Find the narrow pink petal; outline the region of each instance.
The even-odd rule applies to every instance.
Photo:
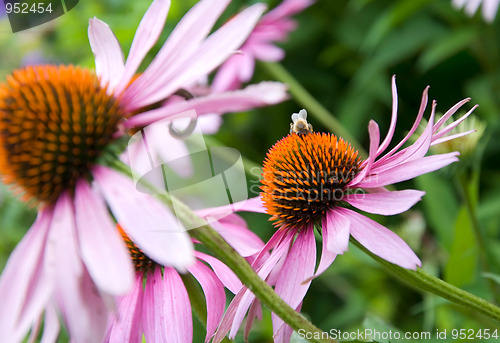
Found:
[[[197,261],[196,264],[188,268],[189,272],[196,278],[202,287],[206,299],[207,313],[207,318],[206,329],[207,333],[205,341],[208,342],[215,332],[224,312],[226,298],[223,285],[219,280],[212,270],[211,270],[201,262]]]
[[[450,108],[434,125],[433,132],[434,135],[441,127],[458,109],[471,100],[470,98],[467,98],[462,100]]]
[[[448,133],[455,128],[469,116],[478,106],[479,105],[476,105],[464,115],[462,117],[448,125],[441,130],[433,136],[433,141],[442,137]]]
[[[236,312],[240,306],[243,295],[247,293],[249,289],[242,288],[235,296],[229,305],[214,336],[212,342],[215,343],[220,343],[231,329],[231,326],[234,321],[234,319]]]
[[[469,16],[473,16],[476,12],[483,1],[484,0],[469,0],[465,5],[465,11]]]
[[[278,295],[294,309],[298,307],[305,296],[310,285],[310,277],[313,276],[316,264],[316,245],[313,226],[310,226],[306,229],[301,231],[298,235],[289,252],[281,271],[280,276],[276,282],[275,291]],[[273,313],[272,316],[274,334],[276,335],[284,324],[283,320]]]
[[[209,255],[205,254],[201,252],[195,251],[195,256],[200,259],[208,263],[214,271],[218,278],[224,285],[227,288],[235,295],[242,287],[242,283],[232,270],[219,260]]]
[[[314,277],[316,277],[323,273],[333,262],[338,254],[343,254],[348,248],[349,236],[350,234],[349,229],[350,223],[346,217],[334,210],[332,210],[327,212],[325,218],[322,222],[322,235],[323,239],[322,246],[322,252],[321,259]]]
[[[107,24],[96,18],[94,18],[89,20],[89,26],[88,31],[89,39],[92,51],[95,57],[96,73],[100,79],[101,87],[107,87],[107,94],[113,94],[115,88],[122,77],[124,72],[124,57],[119,43],[114,34]]]
[[[261,197],[259,196],[245,200],[244,200],[227,205],[216,207],[201,209],[195,211],[197,215],[204,217],[211,216],[216,216],[221,213],[233,212],[238,211],[251,212],[262,213],[266,213],[266,210],[263,204]]]
[[[355,186],[365,188],[372,188],[384,186],[411,179],[417,176],[425,174],[442,168],[454,162],[458,161],[458,152],[454,152],[450,153],[438,155],[427,156],[420,159],[404,163],[381,173],[372,175]]]
[[[26,335],[29,329],[40,317],[52,291],[52,284],[45,274],[43,263],[43,256],[51,221],[52,213],[50,209],[40,211],[35,222],[11,254],[3,271],[0,278],[0,307],[3,313],[8,314],[0,317],[0,331],[2,339],[8,342],[14,342],[22,340]]]
[[[141,342],[143,333],[142,323],[143,293],[143,273],[137,273],[132,291],[127,295],[118,297],[117,304],[116,314],[110,317],[107,330],[109,338],[107,341],[111,343],[136,342]]]
[[[198,2],[181,20],[175,28],[152,62],[141,76],[129,87],[125,91],[124,98],[128,100],[135,99],[141,101],[144,99],[143,92],[148,88],[155,90],[159,89],[159,85],[169,81],[178,71],[181,64],[196,52],[203,40],[209,33],[211,29],[229,2],[229,0],[204,0]]]
[[[285,324],[284,323],[278,331],[274,336],[274,343],[289,343],[293,332],[293,329],[289,326]],[[295,310],[298,312],[300,312],[302,306],[302,302]]]
[[[283,0],[277,7],[270,11],[263,17],[263,21],[277,20],[281,18],[291,16],[300,12],[315,2],[312,0]]]
[[[261,4],[256,4],[243,11],[206,39],[196,52],[186,60],[176,69],[176,73],[170,78],[166,80],[162,80],[156,75],[158,81],[151,84],[142,90],[145,94],[140,98],[136,98],[130,101],[128,110],[132,110],[137,109],[164,99],[183,86],[191,84],[202,77],[205,76],[227,59],[234,51],[238,49],[245,40],[255,25],[257,21],[265,9],[265,6]]]
[[[176,114],[191,110],[195,110],[197,115],[209,114],[216,113],[221,114],[231,112],[239,112],[255,108],[272,105],[283,101],[288,98],[286,85],[278,82],[262,82],[255,85],[251,85],[241,90],[230,91],[221,93],[212,93],[206,96],[198,97],[188,101],[181,101],[152,110],[141,113],[130,118],[126,123],[127,127],[145,126]]]
[[[423,117],[428,100],[428,93],[429,85],[424,90],[422,96],[421,102],[417,116],[417,117],[412,127],[404,139],[400,142],[392,149],[386,154],[374,163],[374,168],[384,163],[384,161],[390,157],[403,146],[403,145],[413,134],[417,129]]]
[[[378,256],[392,263],[400,266],[404,268],[415,270],[417,266],[421,266],[421,262],[409,246],[397,235],[390,230],[376,222],[354,211],[342,208],[337,210],[350,219],[351,225],[350,231],[352,236],[361,244]]]
[[[275,247],[270,256],[257,271],[257,273],[264,281],[267,277],[279,263],[281,259],[285,258],[286,259],[295,234],[289,234],[284,236],[282,241]],[[245,314],[255,299],[255,296],[244,286],[245,291],[239,302],[237,311],[236,310],[229,335],[229,338],[234,338],[244,318]]]
[[[191,342],[193,333],[191,307],[188,295],[182,280],[177,272],[173,268],[167,267],[164,270],[162,279],[160,267],[156,269],[154,275],[153,282],[146,282],[144,310],[145,337],[147,342],[165,342],[180,343]]]
[[[482,13],[484,18],[486,22],[492,23],[494,20],[496,16],[500,2],[499,0],[487,0],[483,2],[482,9]]]
[[[253,48],[256,59],[264,61],[281,61],[285,56],[285,51],[282,49],[278,47],[271,44],[261,44]]]
[[[172,266],[184,272],[187,266],[194,263],[193,246],[189,237],[172,213],[161,203],[151,195],[140,192],[135,188],[132,181],[120,173],[105,167],[95,167],[93,174],[106,199],[108,204],[119,223],[134,243],[149,257],[158,263],[165,266]]]
[[[443,137],[432,142],[431,145],[432,146],[454,139],[462,137],[475,132],[477,131],[475,129],[467,131],[455,134],[449,136]]]
[[[426,192],[414,190],[403,190],[401,191],[394,191],[378,193],[368,193],[356,194],[354,193],[346,195],[343,200],[355,207],[363,211],[376,214],[387,215],[392,215],[401,213],[406,211],[419,201]]]
[[[353,186],[360,182],[370,171],[376,157],[379,145],[380,135],[378,124],[374,120],[370,120],[368,128],[370,140],[369,156],[365,162],[362,171],[350,182],[350,186]]]
[[[82,258],[92,278],[98,287],[105,292],[115,295],[123,295],[132,288],[134,279],[134,272],[129,252],[116,226],[112,221],[102,197],[95,192],[92,191],[86,181],[79,181],[76,188],[75,205],[77,229],[80,248]]]
[[[156,42],[162,30],[168,14],[170,6],[170,0],[155,0],[150,6],[141,21],[136,32],[125,66],[124,74],[119,83],[116,92],[120,93],[125,89],[136,72],[142,61],[146,55]]]
[[[396,80],[395,75],[393,75],[391,83],[392,95],[392,110],[390,126],[387,134],[383,141],[377,150],[376,156],[379,156],[389,145],[393,137],[395,130],[397,119],[398,97],[397,93]]]
[[[65,321],[70,337],[76,342],[98,342],[102,340],[105,332],[108,313],[102,298],[80,260],[73,205],[69,195],[65,193],[60,196],[55,206],[51,230],[47,241],[51,246],[50,254],[47,254],[45,262],[48,266],[56,264],[57,266],[54,271],[55,288],[54,293],[58,306]]]
[[[244,339],[247,343],[250,332],[250,331],[255,319],[258,318],[262,319],[262,307],[259,301],[254,301],[250,307],[247,316],[244,329]]]
[[[244,257],[247,257],[256,254],[259,250],[263,248],[264,244],[260,238],[256,234],[249,230],[245,221],[240,217],[235,214],[233,214],[212,223],[212,227],[223,237],[225,241],[233,247],[238,253]]]
[[[53,304],[49,304],[45,309],[44,324],[44,328],[42,337],[40,343],[49,343],[56,342],[60,331],[59,317],[58,316],[55,308]]]

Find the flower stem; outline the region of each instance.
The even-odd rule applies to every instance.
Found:
[[[341,137],[357,149],[362,157],[366,157],[367,153],[363,150],[362,146],[343,126],[333,115],[310,94],[285,68],[280,63],[258,63],[269,74],[274,78],[288,85],[288,90],[297,102],[301,105],[329,130],[336,135]]]
[[[387,261],[372,253],[353,238],[351,238],[351,242],[375,260],[387,268],[401,279],[407,282],[412,286],[418,289],[427,291],[437,295],[454,303],[469,308],[497,321],[500,321],[500,308],[479,297],[458,288],[442,280],[427,273],[420,268],[415,271],[403,268]]]
[[[337,343],[337,341],[332,339],[322,337],[329,337],[328,333],[322,331],[289,306],[284,300],[280,298],[268,284],[258,276],[245,259],[240,255],[209,225],[201,218],[196,215],[189,207],[174,197],[163,191],[156,189],[153,185],[141,180],[141,185],[150,189],[156,194],[158,199],[160,200],[170,208],[175,210],[176,217],[187,227],[197,229],[189,230],[189,234],[194,238],[198,240],[233,271],[247,288],[267,307],[278,316],[286,323],[296,331],[300,330],[313,337],[308,341],[316,343]],[[109,161],[113,168],[121,172],[132,178],[132,173],[129,167],[119,160]]]

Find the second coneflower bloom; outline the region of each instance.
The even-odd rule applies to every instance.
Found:
[[[261,199],[264,206],[256,211],[270,213],[277,230],[252,264],[259,276],[266,280],[291,307],[299,311],[312,279],[331,265],[337,255],[347,251],[350,235],[373,253],[390,262],[409,269],[416,269],[422,262],[402,239],[390,230],[356,210],[381,215],[395,215],[407,210],[420,200],[425,193],[418,190],[389,191],[385,187],[441,168],[457,161],[458,152],[426,156],[430,146],[457,137],[457,135],[445,136],[471,114],[475,107],[459,119],[446,126],[444,124],[468,99],[460,101],[435,122],[435,103],[433,103],[429,120],[423,132],[414,143],[406,148],[401,148],[417,129],[422,119],[427,103],[427,87],[423,93],[421,105],[414,124],[405,138],[389,151],[385,152],[392,140],[397,120],[397,95],[394,77],[392,82],[393,108],[391,123],[387,134],[381,143],[378,125],[372,120],[368,127],[370,141],[369,156],[363,161],[355,149],[341,138],[329,133],[314,133],[304,110],[292,116],[291,133],[277,143],[270,149],[264,162]],[[249,310],[245,332],[246,336],[258,311],[254,296],[247,288],[242,288],[229,307],[216,336],[215,342],[219,342],[229,330],[229,338],[233,338]],[[288,342],[292,331],[279,317],[273,314],[273,328],[275,342]],[[322,235],[322,251],[320,263],[316,267],[316,254],[315,229]],[[256,212],[255,207],[247,210]]]

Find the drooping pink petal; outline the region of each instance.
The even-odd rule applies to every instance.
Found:
[[[293,332],[293,330],[290,326],[286,325],[282,325],[278,332],[274,334],[274,343],[289,343]],[[302,302],[295,310],[297,311],[295,312],[300,312],[302,306]]]
[[[212,270],[211,270],[201,262],[197,261],[196,264],[188,268],[189,272],[196,278],[202,287],[206,299],[207,313],[207,318],[206,329],[207,333],[205,341],[208,342],[215,332],[224,312],[226,298],[223,285],[222,284]]]
[[[283,101],[288,98],[285,85],[278,82],[262,82],[255,85],[251,85],[241,90],[230,91],[221,93],[213,93],[187,101],[183,101],[141,113],[130,118],[126,123],[127,127],[145,126],[168,117],[191,110],[195,110],[197,115],[217,113],[221,114],[231,112],[239,112],[254,108],[272,105]]]
[[[193,333],[192,322],[191,307],[188,295],[182,280],[177,272],[173,268],[165,267],[162,277],[160,268],[156,268],[154,275],[154,282],[146,282],[144,312],[145,337],[147,342],[165,342],[180,343],[191,342]]]
[[[438,155],[427,156],[415,161],[406,162],[391,169],[378,174],[371,175],[367,178],[356,185],[357,187],[366,188],[374,188],[388,185],[411,179],[417,176],[422,175],[437,170],[454,162],[458,161],[458,152],[454,152],[450,153]]]
[[[137,342],[141,342],[142,338],[143,330],[142,320],[143,316],[143,273],[137,273],[132,291],[127,295],[118,297],[116,313],[110,317],[108,323],[107,334],[108,338],[106,341],[110,343]]]
[[[251,328],[255,319],[257,318],[261,319],[262,317],[262,307],[259,301],[254,301],[250,307],[247,316],[244,329],[244,340],[248,342],[248,337],[250,333]]]
[[[280,276],[276,282],[275,291],[278,295],[294,309],[299,306],[306,294],[311,282],[310,278],[313,276],[316,264],[316,244],[314,234],[314,227],[311,225],[299,233],[288,254],[281,270]],[[273,331],[276,336],[284,323],[282,319],[273,313],[272,315],[273,327]]]
[[[244,294],[248,291],[246,288],[242,288],[235,296],[229,305],[213,338],[213,343],[220,343],[224,338],[229,331],[234,320],[234,315],[235,317],[236,312],[239,307]]]
[[[45,309],[44,324],[43,334],[41,338],[40,343],[49,343],[56,342],[58,336],[60,331],[60,327],[59,320],[56,310],[53,304],[49,304]]]
[[[40,316],[48,301],[52,288],[51,280],[46,277],[43,260],[44,250],[49,230],[52,213],[51,208],[40,211],[35,222],[11,254],[3,271],[0,278],[0,308],[4,314],[0,319],[0,331],[2,339],[8,342],[21,341],[27,333],[30,327]]]
[[[205,254],[201,252],[195,251],[195,256],[200,259],[208,263],[212,268],[219,279],[224,285],[227,288],[233,293],[235,294],[242,288],[242,283],[232,270],[219,260],[209,255]]]
[[[143,92],[150,88],[152,90],[159,89],[160,85],[168,82],[179,69],[182,63],[194,54],[211,29],[214,24],[229,2],[229,0],[205,0],[199,2],[194,6],[190,10],[181,20],[175,28],[152,62],[141,76],[129,87],[124,91],[124,100],[132,100],[137,97],[141,98]],[[164,67],[168,65],[168,69]]]
[[[157,82],[155,82],[140,91],[145,93],[140,97],[135,97],[135,99],[131,99],[127,109],[131,111],[164,99],[180,88],[186,85],[190,85],[201,77],[206,75],[228,58],[244,41],[254,26],[264,10],[265,6],[261,4],[256,4],[243,11],[228,22],[204,41],[195,54],[190,57],[175,69],[176,73],[164,81],[156,75]]]
[[[45,265],[52,265],[57,264],[54,273],[55,288],[54,295],[58,306],[65,321],[70,335],[75,342],[98,342],[102,340],[105,332],[108,313],[101,295],[80,260],[73,205],[69,195],[64,192],[59,198],[55,206],[50,232],[48,238],[50,249],[46,254]]]
[[[130,254],[108,212],[102,197],[92,190],[86,181],[79,181],[76,187],[75,202],[76,222],[81,256],[93,280],[100,289],[108,293],[115,295],[122,295],[131,290],[134,280],[134,272],[130,258]]]
[[[264,22],[277,20],[286,17],[291,16],[300,12],[315,2],[312,0],[284,0],[275,8],[267,13],[263,18]]]
[[[338,254],[343,254],[348,248],[349,236],[350,234],[349,229],[350,225],[349,220],[335,210],[331,210],[326,213],[325,219],[322,222],[322,235],[323,239],[322,246],[322,253],[320,261],[314,277],[316,277],[323,273],[333,262]]]
[[[394,191],[378,193],[367,193],[359,194],[353,193],[347,195],[342,199],[355,207],[363,211],[376,214],[387,215],[392,215],[402,213],[412,207],[416,202],[420,201],[425,192],[414,190],[402,190],[400,191]]]
[[[114,34],[107,24],[96,18],[94,18],[89,20],[88,34],[91,48],[95,58],[96,73],[100,79],[101,86],[107,86],[107,94],[113,94],[115,88],[122,77],[124,72],[124,57],[119,43]]]
[[[188,234],[182,228],[172,213],[161,203],[151,195],[139,192],[134,186],[132,181],[118,172],[101,166],[95,168],[93,174],[111,209],[121,226],[134,243],[150,258],[159,264],[173,266],[181,271],[185,271],[188,265],[194,263],[193,246]]]
[[[170,0],[155,0],[150,6],[141,21],[137,30],[128,56],[125,65],[124,73],[116,90],[117,93],[121,93],[129,83],[136,72],[140,64],[146,55],[156,42],[163,28],[170,6]]]
[[[336,209],[348,218],[351,224],[350,229],[351,235],[361,244],[373,253],[382,258],[392,263],[400,266],[404,268],[415,270],[417,266],[421,266],[421,262],[409,246],[397,235],[390,230],[376,222],[358,213],[348,209],[342,208]]]
[[[223,237],[225,241],[233,247],[241,256],[246,257],[256,254],[264,245],[261,239],[254,233],[248,229],[245,221],[240,217],[234,214],[233,214],[212,223],[212,227]]]

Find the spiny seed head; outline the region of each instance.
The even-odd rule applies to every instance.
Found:
[[[157,266],[157,263],[152,260],[141,251],[131,240],[128,236],[118,224],[118,229],[129,250],[136,272],[142,272],[146,274],[148,272],[153,272],[155,267]]]
[[[124,115],[119,103],[113,96],[106,93],[106,89],[101,87],[95,74],[87,70],[71,66],[35,66],[18,70],[9,75],[5,83],[0,83],[0,173],[5,183],[13,185],[14,189],[23,193],[23,200],[33,200],[38,203],[53,203],[62,191],[67,190],[73,191],[77,180],[88,175],[91,167],[105,146],[110,143],[120,121]]]
[[[341,202],[347,185],[359,171],[360,161],[358,157],[358,152],[342,139],[328,133],[320,133],[310,132],[301,134],[292,133],[280,140],[268,151],[264,164],[261,191],[264,204],[275,226],[283,228],[301,228],[311,223],[317,222],[325,213],[329,209]]]

